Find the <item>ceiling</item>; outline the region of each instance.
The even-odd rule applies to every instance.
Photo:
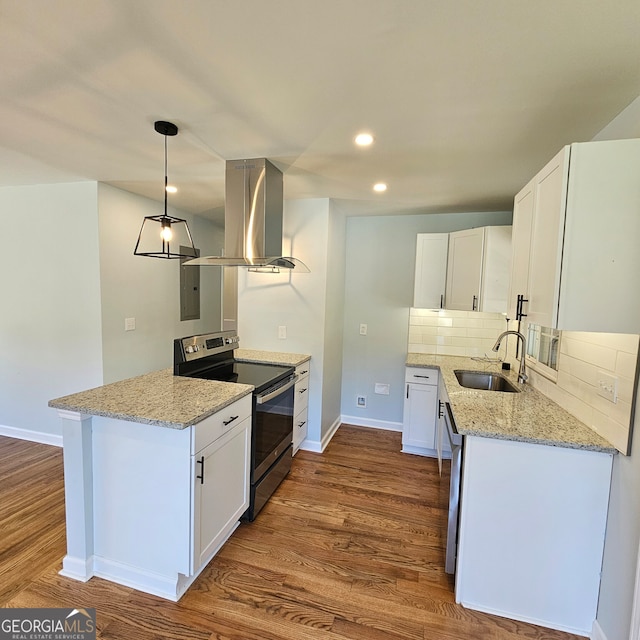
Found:
[[[225,160],[266,156],[284,171],[285,198],[332,197],[348,215],[510,210],[514,193],[564,144],[590,139],[640,94],[640,2],[636,0],[266,0],[30,0],[0,0],[0,186],[96,180],[159,200],[163,199],[164,139],[153,128],[154,120],[170,120],[179,126],[179,135],[169,139],[169,181],[180,187],[169,203],[188,212],[205,213],[223,206]],[[363,129],[374,133],[375,143],[367,149],[356,148],[352,138]],[[389,184],[386,193],[374,194],[371,186],[380,180]]]

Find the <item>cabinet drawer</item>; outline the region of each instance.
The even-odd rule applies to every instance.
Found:
[[[437,369],[418,367],[406,367],[405,382],[409,383],[422,384],[437,385],[438,381],[439,373]]]
[[[239,400],[203,420],[192,427],[192,438],[191,453],[195,454],[243,421],[252,414],[252,394],[248,394]]]
[[[298,381],[295,386],[294,405],[294,416],[304,409],[308,406],[308,397],[309,395],[308,378]]]
[[[298,382],[304,378],[309,375],[310,371],[310,361],[308,361],[296,367],[295,372],[298,377]]]
[[[294,417],[293,447],[293,453],[295,454],[299,448],[301,443],[306,439],[308,431],[308,425],[307,421],[308,415],[308,408],[306,407]]]

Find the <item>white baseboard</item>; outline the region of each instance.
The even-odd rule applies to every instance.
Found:
[[[5,436],[18,439],[30,441],[53,446],[62,447],[63,445],[62,435],[43,432],[39,432],[31,430],[8,426],[0,425],[0,436]]]
[[[364,419],[353,416],[343,416],[336,419],[329,430],[322,439],[322,441],[315,441],[308,438],[301,443],[300,449],[316,453],[322,453],[326,448],[341,424],[346,424],[356,426],[401,432],[402,430],[402,423],[391,422],[369,419]]]
[[[364,418],[350,415],[342,415],[341,419],[344,424],[392,431],[401,432],[403,423]]]
[[[82,582],[86,582],[94,576],[93,556],[87,559],[80,558],[67,555],[63,559],[63,568],[59,572],[60,575],[74,579]]]
[[[593,624],[592,629],[590,636],[590,640],[607,640],[607,637],[602,629],[596,619]]]
[[[95,556],[94,561],[94,575],[121,585],[175,602],[179,599],[198,575],[190,576],[185,580],[185,576],[178,574],[167,576],[148,571],[118,562]]]
[[[341,419],[337,418],[331,426],[327,433],[323,437],[321,441],[306,439],[300,444],[300,449],[316,453],[321,453],[324,451],[335,434],[341,423]]]

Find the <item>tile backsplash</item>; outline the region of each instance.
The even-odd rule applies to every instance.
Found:
[[[561,333],[557,383],[552,382],[530,368],[530,381],[533,386],[598,433],[623,453],[627,453],[635,395],[635,385],[640,335],[575,332],[565,331]],[[598,394],[598,381],[603,378],[603,374],[617,378],[617,401],[613,403]]]
[[[599,434],[623,453],[627,454],[634,409],[640,335],[575,332],[563,331],[561,335],[558,362],[557,382],[550,380],[528,366],[530,384]],[[493,359],[498,355],[491,350],[498,335],[508,327],[504,314],[445,310],[431,310],[410,308],[408,352],[475,357],[487,355]],[[598,383],[603,373],[617,379],[617,401],[613,403],[598,394]],[[502,346],[499,354],[501,358],[510,360],[515,369],[515,340],[508,340],[507,353]],[[515,323],[511,321],[509,329],[515,328]]]
[[[506,317],[502,314],[465,311],[433,310],[410,308],[408,351],[416,353],[465,356],[482,356],[486,354],[493,358],[497,355],[491,350],[499,334],[507,328]]]

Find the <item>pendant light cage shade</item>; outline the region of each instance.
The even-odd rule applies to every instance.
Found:
[[[177,126],[172,123],[164,121],[156,121],[154,127],[157,132],[164,136],[164,157],[165,165],[164,188],[164,214],[145,217],[140,230],[134,251],[134,255],[168,259],[179,259],[196,258],[198,254],[196,249],[186,220],[168,215],[167,208],[167,188],[168,184],[167,167],[167,136],[175,136],[178,131]]]
[[[188,225],[186,220],[168,215],[145,216],[136,244],[134,255],[167,259],[194,258],[198,255],[192,239]]]

